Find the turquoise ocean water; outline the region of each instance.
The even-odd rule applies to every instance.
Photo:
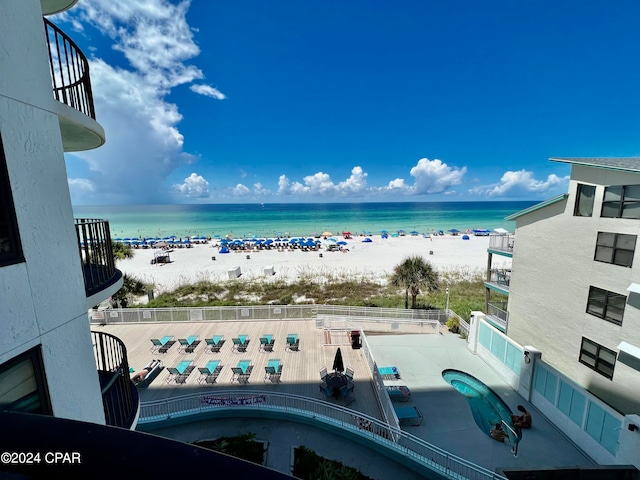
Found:
[[[408,233],[414,230],[423,233],[441,230],[457,229],[461,231],[477,228],[514,230],[516,222],[506,222],[504,217],[538,203],[530,201],[513,202],[438,202],[404,203],[256,204],[156,205],[126,206],[74,206],[74,213],[77,218],[93,218],[109,220],[113,238],[164,237],[174,235],[179,237],[192,236],[225,236],[230,234],[236,237],[274,237],[278,235],[309,236],[327,231],[338,234],[345,230],[357,234],[368,232],[379,234],[381,230],[392,232],[402,229]]]

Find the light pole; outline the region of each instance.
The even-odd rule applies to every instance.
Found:
[[[449,302],[450,288],[450,284],[451,283],[447,282],[446,291],[446,310],[448,316],[449,314]]]

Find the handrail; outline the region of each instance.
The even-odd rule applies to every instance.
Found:
[[[84,279],[86,293],[88,297],[112,284],[119,278],[114,259],[108,221],[97,219],[75,219],[75,225]]]
[[[137,393],[129,377],[129,367],[126,348],[125,344],[116,336],[103,332],[92,331],[91,333],[97,369],[106,381],[103,381],[101,391],[103,402],[105,418],[107,425],[129,428],[133,423],[138,402]]]
[[[448,452],[400,429],[391,426],[380,420],[357,411],[323,401],[293,394],[253,390],[227,390],[208,393],[198,393],[141,403],[139,425],[150,424],[176,418],[187,417],[219,411],[257,410],[262,409],[277,411],[296,417],[310,418],[333,426],[348,433],[354,434],[385,447],[425,468],[451,478],[477,480],[506,480],[505,477]]]
[[[60,29],[45,17],[44,17],[45,33],[49,55],[50,70],[54,95],[57,100],[81,112],[95,120],[95,110],[89,72],[89,63],[85,56],[75,43]]]

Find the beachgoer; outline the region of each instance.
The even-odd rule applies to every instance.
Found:
[[[150,371],[151,370],[144,369],[134,374],[131,378],[131,379],[135,385],[136,384],[144,380],[144,378],[148,375]]]
[[[532,424],[532,418],[531,414],[527,411],[523,405],[518,405],[517,410],[521,412],[521,415],[511,415],[511,417],[515,427],[526,428],[531,428]]]
[[[504,442],[507,437],[508,439],[508,434],[503,430],[501,425],[500,423],[496,423],[494,427],[490,430],[490,437],[499,442]]]

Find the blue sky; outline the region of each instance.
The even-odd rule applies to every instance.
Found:
[[[457,1],[309,0],[241,1],[81,0],[75,8],[53,18],[89,57],[97,117],[107,134],[107,144],[96,150],[65,155],[73,204],[209,203],[529,200],[544,199],[567,191],[569,166],[549,161],[549,157],[639,156],[640,152],[640,76],[637,34],[640,26],[640,4],[636,1]]]

